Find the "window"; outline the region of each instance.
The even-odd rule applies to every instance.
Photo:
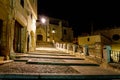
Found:
[[[90,38],[87,38],[87,41],[90,41]]]
[[[24,6],[24,0],[20,0],[20,4],[21,4],[23,8]]]
[[[65,29],[63,33],[64,33],[65,36],[67,33],[67,31]]]
[[[31,13],[31,18],[32,20],[33,16]]]
[[[116,41],[120,39],[120,36],[118,34],[114,34],[112,37],[112,39]]]

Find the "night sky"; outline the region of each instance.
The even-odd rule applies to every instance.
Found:
[[[74,35],[76,36],[80,35],[85,32],[88,33],[92,32],[91,31],[91,25],[93,25],[93,29],[94,31],[100,29],[111,28],[117,26],[115,27],[119,27],[120,25],[120,6],[118,2],[109,1],[103,2],[96,1],[92,2],[91,0],[90,1],[78,0],[38,0],[38,14],[56,18],[63,19],[68,21],[70,25],[70,27],[72,27],[74,31]]]

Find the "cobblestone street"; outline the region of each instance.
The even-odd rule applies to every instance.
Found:
[[[71,75],[69,76],[70,78],[72,74],[73,76],[74,74],[74,79],[76,75],[78,80],[78,76],[87,76],[85,75],[93,76],[97,76],[101,78],[103,77],[101,76],[106,76],[105,79],[108,78],[114,78],[112,79],[120,78],[120,73],[100,67],[99,65],[85,59],[84,57],[78,58],[73,55],[67,54],[69,53],[64,53],[54,48],[37,48],[36,52],[30,52],[26,54],[18,53],[16,53],[16,59],[12,62],[1,65],[0,66],[0,74],[2,75],[9,74],[14,74],[31,75],[63,75]]]

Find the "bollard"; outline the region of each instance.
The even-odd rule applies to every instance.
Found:
[[[108,64],[111,60],[111,47],[110,46],[106,46],[107,54],[107,62]]]
[[[70,44],[68,42],[67,47],[67,53],[69,53]]]
[[[89,54],[88,49],[88,45],[85,45],[84,48],[84,52],[85,56],[88,56]]]
[[[77,49],[79,47],[75,44],[73,44],[73,53],[77,52]]]

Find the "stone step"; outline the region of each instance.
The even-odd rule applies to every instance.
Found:
[[[35,59],[31,58],[33,59],[29,58],[31,59],[27,58],[28,59],[22,58],[24,59],[15,59],[14,61],[22,62],[26,62],[28,64],[35,64],[48,65],[58,65],[71,66],[100,66],[98,64],[90,63],[76,62],[78,61],[74,62],[70,62],[72,61],[68,62],[64,61],[64,60],[50,59],[51,60],[47,59]]]
[[[66,54],[60,54],[48,53],[27,53],[30,55],[37,55],[35,56],[39,55],[38,56],[42,55],[55,56],[69,56],[67,57],[71,56],[76,57],[74,55]]]
[[[45,42],[41,42],[36,44],[38,48],[39,47],[53,47],[53,45],[54,44]]]
[[[0,61],[4,61],[4,56],[0,56]]]
[[[13,62],[13,60],[3,60],[5,61],[0,61],[0,64],[5,64],[6,63]]]
[[[65,62],[61,61],[57,62],[53,61],[35,61],[29,60],[28,59],[27,64],[36,64],[49,65],[58,65],[71,66],[100,66],[98,64],[88,63],[84,63],[74,62],[76,63],[70,62]]]
[[[24,58],[24,57],[27,58],[38,58],[51,59],[59,59],[72,60],[84,60],[84,58],[80,58],[74,57],[76,58],[72,57],[68,56],[70,57],[62,57],[58,56],[60,57],[56,56],[44,56],[40,55],[42,56],[34,55],[29,56],[31,55],[28,56],[16,56],[17,59]]]
[[[64,73],[60,74],[62,73],[57,74],[55,73],[45,73],[37,74],[33,73],[35,74],[29,73],[30,74],[26,73],[28,74],[24,73],[15,74],[17,73],[12,74],[8,73],[10,74],[0,74],[0,76],[1,80],[14,80],[21,79],[22,80],[23,79],[28,80],[26,79],[30,80],[28,79],[39,80],[119,80],[120,79],[119,75],[101,75],[103,76],[99,75],[93,75],[91,76],[92,75],[87,75],[75,74],[71,73],[73,74]]]

